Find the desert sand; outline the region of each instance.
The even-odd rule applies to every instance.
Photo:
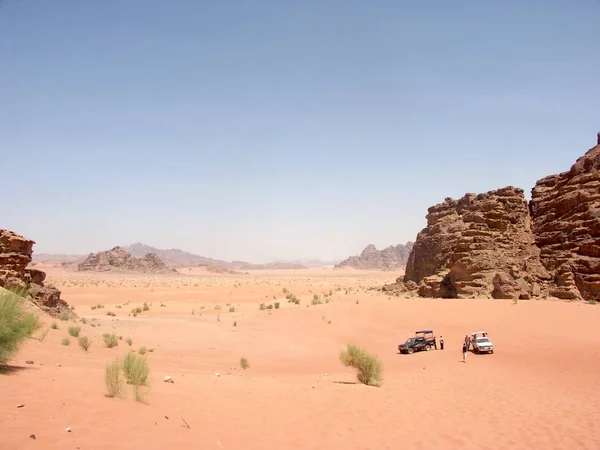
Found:
[[[80,333],[94,341],[85,353],[73,338],[71,346],[60,345],[70,323],[43,316],[47,335],[29,340],[10,363],[12,370],[0,376],[0,449],[378,449],[600,449],[600,391],[597,384],[600,373],[600,307],[580,302],[422,299],[391,296],[370,288],[392,282],[399,273],[328,269],[257,271],[243,275],[213,274],[199,268],[181,269],[174,275],[79,274],[52,267],[42,269],[85,323]],[[129,389],[122,398],[106,398],[104,383],[105,364],[143,346],[153,351],[145,354],[150,366],[150,384],[145,402],[135,402]],[[348,342],[358,343],[379,356],[385,368],[382,387],[368,387],[357,383],[354,371],[339,364],[338,351]],[[406,355],[398,354],[397,345],[422,327],[444,336],[447,349]],[[494,355],[469,354],[466,364],[461,361],[461,343],[466,333],[487,330],[496,347]],[[104,348],[102,333],[113,333],[123,337],[117,348]],[[129,312],[146,302],[151,308],[134,317]],[[259,310],[260,303],[272,304],[279,300],[281,309]],[[300,306],[287,302],[285,289],[300,299]],[[247,357],[251,367],[243,371],[239,366],[240,357]],[[319,294],[324,303],[311,306],[312,295]],[[163,383],[163,376],[170,376],[175,383]],[[48,329],[54,321],[60,329]]]

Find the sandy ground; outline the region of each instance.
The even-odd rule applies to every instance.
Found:
[[[83,275],[50,268],[49,277],[80,316],[87,318],[81,333],[94,341],[85,353],[73,338],[70,346],[60,345],[70,323],[57,320],[59,330],[50,329],[43,340],[30,339],[11,363],[14,370],[0,376],[0,449],[327,449],[600,449],[600,390],[597,385],[600,373],[600,306],[550,301],[404,299],[367,289],[394,280],[394,273],[323,269],[288,271],[252,272],[247,275],[214,275],[195,268],[172,276]],[[146,354],[152,372],[146,403],[133,401],[131,389],[121,398],[106,398],[104,384],[104,366],[109,362],[143,346],[154,351]],[[357,385],[354,371],[339,364],[338,351],[348,342],[357,342],[381,357],[385,370],[383,387]],[[397,345],[420,328],[431,328],[446,340],[446,350],[398,355]],[[486,329],[497,348],[493,355],[469,354],[466,364],[461,361],[461,344],[465,333]],[[104,348],[102,333],[113,333],[124,338],[115,349]],[[284,288],[301,299],[300,306],[286,302]],[[151,309],[134,317],[128,314],[146,301]],[[279,300],[281,309],[259,310],[259,303],[272,304]],[[324,304],[310,305],[313,294],[321,294]],[[251,362],[248,370],[239,368],[240,356]],[[165,375],[173,377],[174,384],[162,382]]]

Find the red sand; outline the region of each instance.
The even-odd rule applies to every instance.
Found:
[[[80,333],[94,341],[87,354],[72,337],[70,347],[59,344],[70,324],[58,321],[59,330],[50,329],[44,341],[28,340],[11,364],[17,369],[0,377],[0,429],[2,449],[341,449],[600,449],[600,391],[597,386],[600,366],[599,306],[551,301],[451,300],[392,297],[365,289],[391,281],[398,274],[327,269],[257,272],[246,275],[213,275],[198,269],[181,271],[185,276],[168,277],[84,275],[49,268],[49,280],[63,290],[63,296],[87,322]],[[127,338],[132,338],[134,351],[143,346],[155,350],[147,356],[152,371],[147,403],[134,402],[129,386],[124,398],[105,398],[104,369],[106,363],[128,352]],[[355,384],[355,373],[338,362],[339,349],[349,342],[356,342],[379,356],[384,364],[384,385],[379,388]],[[398,355],[397,345],[419,328],[431,328],[446,341],[447,350]],[[466,365],[461,362],[461,344],[465,333],[487,330],[497,349],[493,355],[469,354]],[[104,348],[101,335],[108,332],[123,336],[117,348]],[[333,292],[330,302],[309,307],[313,294]],[[281,302],[281,309],[259,311],[259,302],[274,303],[273,295]],[[151,309],[133,318],[127,314],[144,302],[152,303]],[[286,301],[283,287],[301,298],[299,307]],[[241,356],[249,359],[251,367],[244,371],[238,367]],[[172,376],[175,384],[162,382],[165,375]],[[91,310],[99,302],[104,308]],[[230,313],[228,303],[237,309]]]

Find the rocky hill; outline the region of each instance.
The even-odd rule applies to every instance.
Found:
[[[143,257],[149,254],[155,254],[168,266],[174,268],[200,266],[230,267],[230,262],[209,258],[194,254],[178,249],[171,249],[163,250],[137,242],[128,246],[120,247],[132,256],[137,257]]]
[[[394,284],[383,287],[384,291],[416,291],[420,296],[449,298],[464,297],[482,297],[524,299],[550,296],[568,299],[600,300],[600,134],[597,146],[591,149],[573,165],[570,171],[539,180],[532,192],[532,201],[528,204],[521,189],[509,187],[481,194],[468,194],[459,200],[447,199],[442,203],[429,208],[426,227],[418,235],[407,264],[405,275]]]
[[[367,269],[394,270],[403,268],[406,266],[410,252],[413,246],[412,241],[405,244],[400,244],[396,246],[390,246],[382,250],[378,250],[373,244],[368,245],[359,256],[352,256],[345,260],[335,265],[336,268],[350,267],[358,269]]]
[[[113,271],[125,271],[145,273],[158,273],[173,272],[173,269],[169,269],[161,259],[156,254],[150,253],[140,258],[135,257],[118,246],[107,251],[90,254],[84,261],[78,264],[77,271],[94,271],[98,272]]]
[[[68,307],[67,303],[60,298],[61,293],[58,289],[44,284],[46,274],[39,270],[27,268],[32,260],[33,247],[35,242],[7,229],[0,229],[0,287],[19,292],[25,292],[32,302],[51,315],[57,315],[64,311],[68,312],[70,316],[75,316]]]

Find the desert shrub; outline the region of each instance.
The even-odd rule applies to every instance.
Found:
[[[36,331],[42,326],[35,315],[25,311],[25,299],[14,293],[6,290],[0,289],[0,365],[4,365],[7,360],[16,352],[21,344]]]
[[[273,305],[271,304],[270,303],[267,307],[268,311],[269,310],[273,309]]]
[[[150,309],[150,308],[147,303],[144,303],[143,306],[143,311],[149,311]]]
[[[147,348],[144,346],[142,347],[138,350],[138,352],[140,355],[144,355],[147,351]]]
[[[131,313],[134,317],[142,313],[142,308],[138,307],[135,307],[131,312]]]
[[[323,303],[321,299],[316,295],[313,298],[312,302],[311,300],[311,305],[318,305]]]
[[[65,346],[69,346],[71,343],[70,339],[68,338],[64,338],[61,340],[61,344]]]
[[[587,302],[591,305],[595,305],[597,304],[597,300],[595,299],[591,299]]]
[[[81,330],[81,327],[77,326],[78,327],[68,327],[68,333],[73,337],[78,337]]]
[[[122,365],[124,375],[127,383],[137,386],[141,386],[146,384],[149,372],[149,368],[146,359],[137,356],[133,353],[129,351],[123,360]]]
[[[91,344],[87,336],[81,336],[80,338],[79,336],[78,342],[80,346],[83,350],[87,351]]]
[[[229,312],[231,313],[235,312],[235,308],[236,307],[232,306],[229,308]]]
[[[357,378],[360,383],[367,385],[380,386],[383,380],[382,375],[383,370],[381,362],[377,356],[370,354],[360,346],[353,344],[348,344],[346,349],[341,351],[339,357],[343,365],[347,367],[354,367],[357,371]]]
[[[108,364],[105,369],[105,384],[107,391],[106,397],[111,397],[120,396],[124,384],[124,380],[122,372],[122,367],[120,361],[116,360]]]
[[[81,321],[81,323],[85,324],[83,325],[87,324],[87,319],[84,317],[80,319]]]
[[[237,321],[234,321],[233,326],[236,327],[237,327]]]
[[[274,307],[275,309],[279,309],[280,307],[280,302],[274,302]]]
[[[128,338],[127,341],[126,341],[129,346],[133,346],[132,345],[133,342],[131,338]]]
[[[68,310],[65,309],[60,313],[59,318],[62,321],[67,321],[70,319],[70,315],[68,311]]]
[[[259,310],[266,310],[267,308],[265,304],[263,303],[261,303],[259,307]]]
[[[240,367],[245,370],[249,368],[250,367],[248,359],[244,357],[240,358]]]
[[[57,330],[59,329],[57,323],[55,322],[53,322],[50,327],[52,329]]]
[[[110,311],[108,311],[107,314],[109,316],[116,316],[116,314],[114,312]]]
[[[103,335],[104,342],[106,347],[108,348],[112,348],[118,346],[118,340],[115,334],[109,334],[107,333]]]

